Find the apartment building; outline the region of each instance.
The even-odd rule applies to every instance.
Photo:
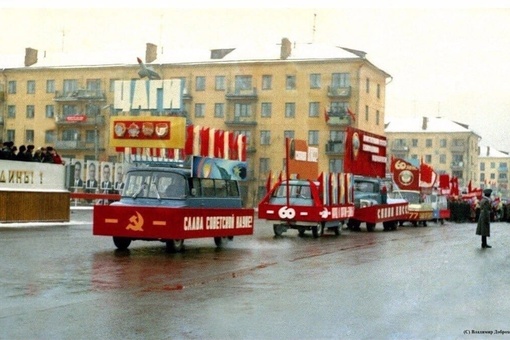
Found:
[[[393,157],[414,160],[418,163],[422,161],[432,166],[438,174],[448,174],[459,179],[459,188],[467,187],[470,181],[474,187],[478,183],[479,145],[481,138],[478,134],[469,129],[468,125],[452,121],[439,117],[414,117],[410,118],[387,119],[385,131],[388,143],[388,155]]]
[[[476,186],[482,188],[490,188],[498,196],[507,198],[509,197],[508,186],[509,173],[510,155],[506,152],[500,151],[486,144],[482,141],[480,145],[479,164],[479,179],[476,183]]]
[[[53,145],[65,158],[118,162],[120,156],[108,145],[109,117],[113,115],[178,115],[186,117],[191,124],[242,133],[247,136],[249,174],[245,189],[247,205],[254,207],[265,192],[265,183],[270,170],[275,179],[284,166],[285,138],[303,139],[319,149],[319,171],[343,172],[343,164],[345,128],[351,126],[381,135],[385,132],[384,122],[386,85],[390,75],[371,63],[364,52],[342,47],[317,44],[298,44],[283,38],[280,42],[267,45],[217,49],[192,53],[167,50],[160,54],[156,45],[146,44],[145,61],[161,79],[182,79],[184,86],[183,103],[177,110],[169,108],[150,109],[134,108],[126,112],[114,107],[115,81],[140,79],[137,55],[104,51],[93,56],[73,56],[65,54],[54,56],[27,47],[25,56],[14,64],[4,65],[0,82],[0,140],[12,140],[16,144]]]

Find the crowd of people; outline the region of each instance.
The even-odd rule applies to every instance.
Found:
[[[58,153],[56,149],[50,146],[42,147],[35,149],[35,145],[21,145],[18,149],[11,140],[7,142],[4,142],[0,153],[0,159],[18,161],[40,162],[44,163],[65,164],[65,162]]]

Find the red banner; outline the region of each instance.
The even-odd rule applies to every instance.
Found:
[[[394,182],[395,182],[399,189],[406,190],[420,190],[419,182],[420,174],[419,168],[404,160],[399,158],[392,158],[391,166],[390,171],[392,173]]]
[[[385,178],[386,162],[387,161],[386,154],[387,141],[385,137],[350,127],[348,127],[346,133],[346,142],[344,162],[344,172],[371,177]]]

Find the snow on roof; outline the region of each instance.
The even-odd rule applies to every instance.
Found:
[[[510,155],[506,152],[501,151],[496,149],[482,140],[479,145],[480,149],[479,159],[480,158],[510,158]]]
[[[211,49],[199,48],[168,48],[158,52],[156,60],[147,64],[197,63],[255,61],[280,61],[281,43],[273,44],[248,44],[233,48],[224,48],[228,52],[221,58],[211,58]],[[73,52],[37,51],[37,62],[28,67],[32,68],[53,67],[127,65],[137,65],[137,57],[145,60],[145,48],[134,50],[123,50],[119,49],[103,50],[99,52]],[[312,59],[363,59],[360,55],[349,49],[330,45],[315,43],[292,43],[291,52],[286,60],[290,61]],[[18,54],[14,55],[0,55],[0,68],[24,68],[25,54]]]
[[[408,132],[415,133],[441,133],[464,132],[474,132],[467,127],[469,126],[440,117],[423,117],[401,118],[391,118],[387,117],[385,131],[387,133],[404,133]]]

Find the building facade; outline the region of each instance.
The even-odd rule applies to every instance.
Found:
[[[459,181],[459,188],[467,187],[471,180],[472,186],[479,182],[478,166],[479,162],[479,143],[482,138],[466,125],[438,117],[420,117],[418,118],[402,118],[387,120],[385,131],[388,143],[388,154],[393,157],[412,160],[425,163],[432,166],[437,174],[448,174],[453,177],[457,177]]]
[[[0,110],[0,140],[13,141],[15,145],[32,144],[39,146],[52,145],[65,158],[118,162],[120,155],[108,145],[109,117],[113,115],[183,115],[192,124],[241,133],[247,135],[249,176],[245,188],[247,206],[255,206],[264,194],[267,177],[271,171],[275,179],[284,168],[285,138],[303,139],[319,149],[319,171],[343,172],[343,164],[345,128],[351,126],[384,136],[385,97],[386,85],[389,75],[368,61],[364,52],[344,48],[310,44],[294,44],[284,37],[279,44],[274,44],[265,49],[220,49],[208,51],[206,56],[188,58],[174,51],[159,56],[155,45],[147,44],[145,60],[155,74],[162,79],[180,79],[184,82],[183,105],[179,110],[155,110],[131,109],[126,112],[113,107],[115,81],[138,79],[142,76],[140,65],[134,62],[122,62],[126,57],[109,54],[110,61],[102,60],[79,63],[67,60],[65,54],[57,61],[51,61],[48,55],[39,56],[38,51],[27,49],[23,65],[15,66],[4,65],[1,81]]]
[[[479,164],[479,180],[476,182],[478,187],[483,189],[488,188],[492,189],[496,196],[507,198],[509,197],[508,185],[510,156],[507,152],[503,152],[483,143],[483,140],[480,147]]]

